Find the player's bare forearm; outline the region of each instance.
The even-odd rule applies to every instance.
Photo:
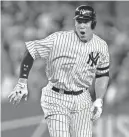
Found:
[[[95,86],[96,98],[100,98],[103,99],[105,94],[106,93],[109,80],[109,77],[108,76],[104,76],[102,77],[96,78],[95,82]]]
[[[93,111],[93,115],[92,120],[94,121],[98,119],[101,115],[103,110],[102,108],[103,104],[103,100],[105,93],[106,93],[108,84],[109,78],[108,76],[104,76],[96,78],[95,83],[95,89],[96,95],[96,99],[93,103],[92,107],[91,108],[92,113]]]
[[[28,79],[28,76],[34,61],[33,57],[32,57],[28,51],[26,50],[25,54],[22,61],[20,69],[20,74],[19,78]]]

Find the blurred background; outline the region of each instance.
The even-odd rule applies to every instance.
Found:
[[[110,81],[107,93],[106,94],[104,102],[104,111],[102,116],[99,121],[94,123],[94,132],[93,137],[129,137],[129,7],[129,2],[127,1],[82,1],[37,1],[1,1],[1,111],[1,133],[2,137],[49,137],[48,129],[43,118],[43,114],[42,110],[40,106],[40,102],[41,88],[47,84],[47,80],[45,72],[45,62],[42,60],[36,60],[31,70],[29,77],[29,97],[28,102],[23,102],[17,107],[9,103],[7,97],[12,90],[16,83],[18,79],[19,75],[20,64],[25,50],[24,42],[37,39],[41,39],[56,31],[65,30],[70,30],[74,28],[74,20],[73,20],[75,9],[78,6],[84,4],[90,4],[94,8],[97,13],[97,19],[96,34],[97,34],[106,41],[109,46],[109,49],[111,57],[110,76]]]

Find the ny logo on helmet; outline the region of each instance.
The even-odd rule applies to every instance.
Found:
[[[97,62],[100,56],[99,57],[99,53],[95,53],[91,52],[89,55],[89,60],[88,58],[87,64],[90,64],[90,66],[94,67],[92,66],[97,65]]]
[[[84,9],[81,9],[80,12],[80,14],[87,16],[89,16],[89,15],[91,11],[88,11]]]

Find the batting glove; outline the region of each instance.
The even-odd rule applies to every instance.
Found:
[[[13,90],[9,95],[8,97],[11,103],[12,102],[13,104],[17,104],[16,105],[20,103],[21,99],[27,100],[28,91],[27,86],[27,79],[21,78],[18,80],[18,82]]]
[[[97,99],[96,99],[91,108],[91,111],[93,114],[92,120],[95,121],[96,120],[101,116],[102,112],[103,100],[99,98]]]

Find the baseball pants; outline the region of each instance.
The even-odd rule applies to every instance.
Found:
[[[50,83],[48,83],[48,85],[42,89],[41,104],[44,114],[48,126],[49,132],[51,137],[92,137],[92,122],[91,117],[92,119],[92,114],[90,110],[92,103],[90,95],[88,91],[89,90],[86,90],[82,93],[78,95],[69,95],[56,92],[52,90],[53,85]]]

